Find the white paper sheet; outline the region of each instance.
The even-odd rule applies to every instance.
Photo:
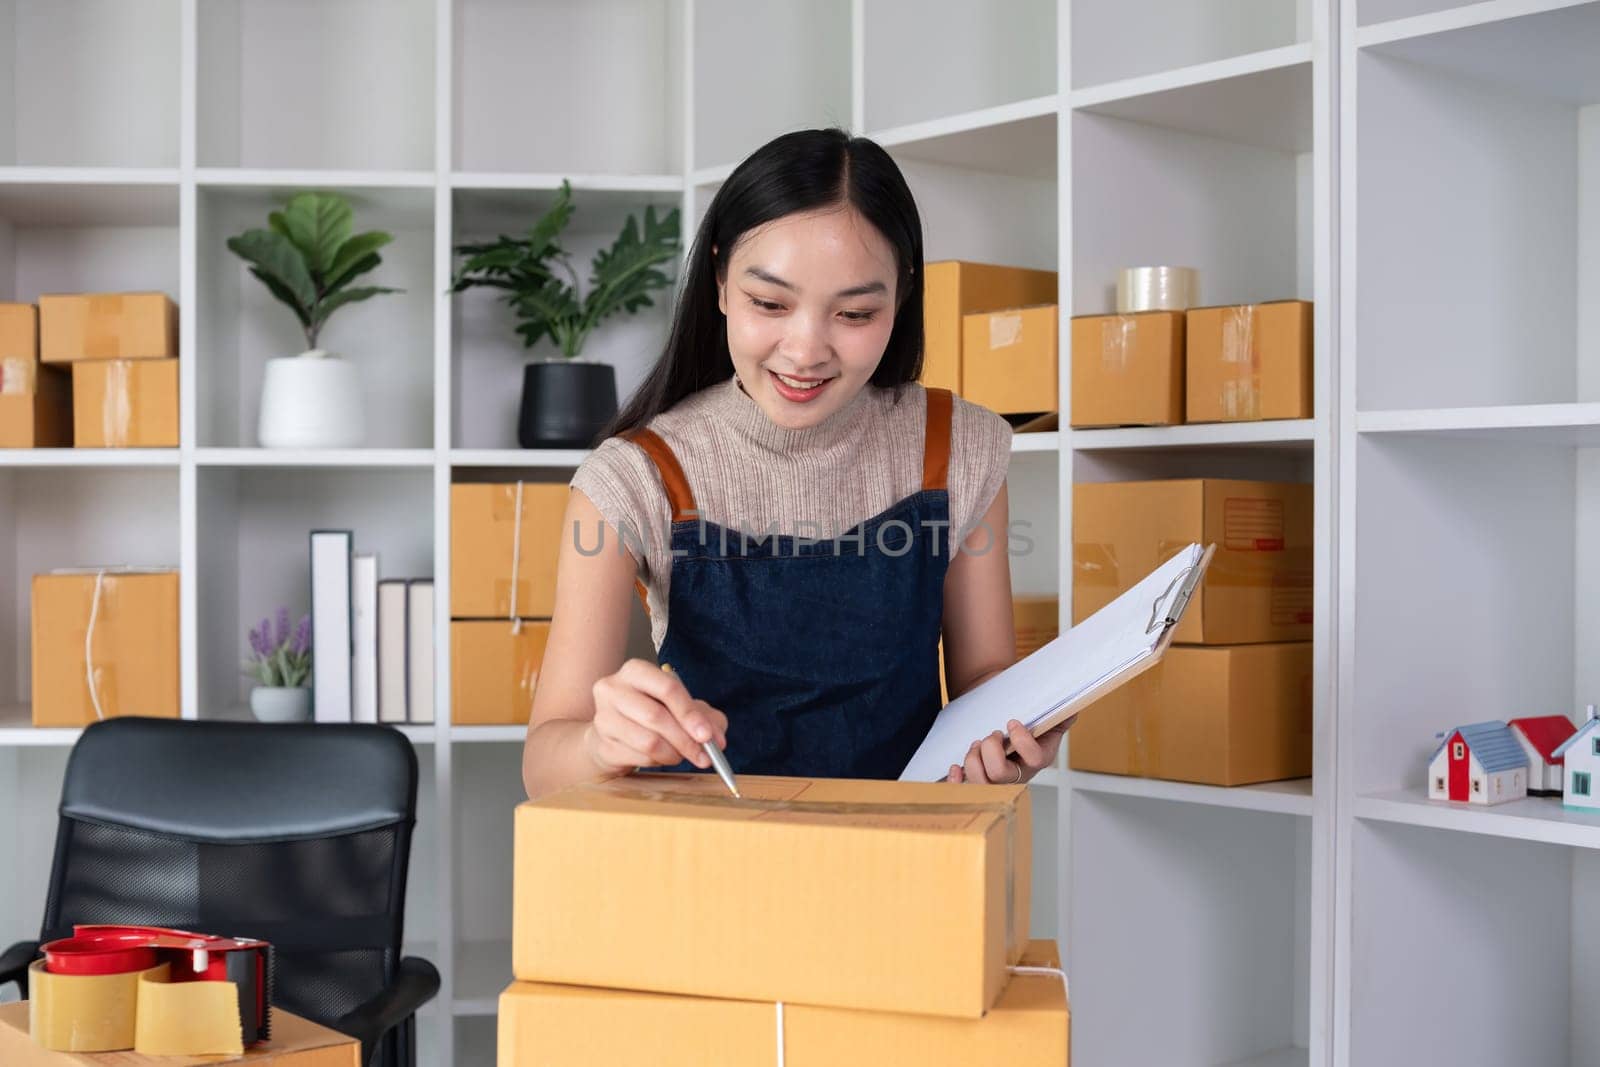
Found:
[[[1014,718],[1036,733],[1063,707],[1155,654],[1165,627],[1151,622],[1165,618],[1178,595],[1183,578],[1198,564],[1204,552],[1202,545],[1192,543],[1098,612],[1003,671],[949,702],[937,717],[930,732],[899,778],[904,781],[933,781],[945,778],[951,765],[962,763],[972,742],[1001,729]]]

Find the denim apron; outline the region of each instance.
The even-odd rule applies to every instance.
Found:
[[[672,510],[668,627],[659,650],[659,661],[671,664],[690,694],[727,714],[726,755],[735,774],[897,779],[942,708],[938,656],[944,583],[952,540],[947,484],[953,394],[946,389],[925,389],[927,408],[922,488],[836,538],[819,540],[786,535],[755,536],[699,518],[690,487],[670,447],[653,430],[637,429],[623,436],[644,448],[662,479]],[[687,760],[661,770],[699,771]]]

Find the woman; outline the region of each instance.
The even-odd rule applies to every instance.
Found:
[[[941,636],[952,698],[1014,662],[1006,491],[1011,429],[997,414],[919,383],[923,343],[922,228],[914,199],[892,158],[872,141],[829,128],[784,134],[752,154],[719,187],[694,241],[665,353],[573,477],[558,564],[555,608],[524,751],[523,774],[529,796],[642,768],[707,769],[706,738],[721,745],[735,773],[896,779],[941,708],[937,648]],[[1064,726],[1037,739],[1012,721],[1010,758],[1000,731],[975,741],[950,781],[1020,783],[1054,761]],[[624,658],[633,592],[644,598],[661,663]]]

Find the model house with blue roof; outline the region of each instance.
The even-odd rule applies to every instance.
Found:
[[[1600,721],[1594,705],[1589,705],[1587,719],[1555,753],[1563,760],[1564,773],[1563,807],[1600,812]]]
[[[1527,757],[1521,744],[1505,722],[1489,721],[1459,727],[1438,735],[1440,742],[1429,761],[1428,794],[1430,799],[1493,805],[1526,797],[1529,771]]]

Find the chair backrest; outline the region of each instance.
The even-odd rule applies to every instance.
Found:
[[[192,721],[127,717],[98,722],[85,729],[68,760],[42,938],[67,936],[77,923],[140,923],[265,939],[275,945],[275,1005],[328,1024],[383,990],[393,979],[400,955],[407,870],[419,774],[415,752],[404,735],[384,726]]]

